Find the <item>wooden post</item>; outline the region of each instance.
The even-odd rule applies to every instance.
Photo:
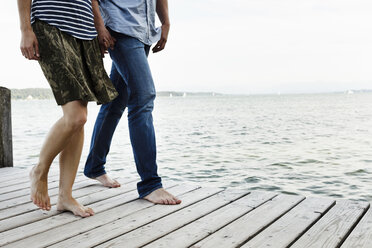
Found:
[[[13,167],[13,158],[12,139],[11,116],[11,92],[8,88],[0,87],[0,167]]]

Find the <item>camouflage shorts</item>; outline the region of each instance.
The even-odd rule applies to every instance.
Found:
[[[40,58],[39,62],[44,74],[50,85],[58,105],[63,105],[68,102],[76,100],[91,101],[96,101],[98,104],[110,102],[118,95],[107,74],[104,68],[97,38],[93,40],[81,40],[73,37],[61,31],[55,27],[37,19],[32,26],[39,43]]]

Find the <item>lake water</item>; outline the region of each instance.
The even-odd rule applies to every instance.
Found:
[[[233,187],[249,189],[281,192],[306,195],[326,196],[372,201],[372,93],[348,94],[289,95],[257,96],[160,97],[155,100],[154,120],[157,137],[159,174],[165,179],[169,178],[181,182],[198,184],[204,186]],[[29,167],[36,163],[42,142],[51,125],[61,116],[61,110],[53,100],[12,101],[14,161],[16,167]],[[113,174],[120,176],[136,175],[134,161],[128,135],[126,113],[120,122],[114,137],[106,168]],[[86,137],[80,170],[82,170],[88,151],[93,124],[99,107],[90,102],[88,122],[86,126]]]

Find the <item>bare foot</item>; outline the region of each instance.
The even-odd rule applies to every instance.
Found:
[[[84,217],[94,216],[94,212],[91,208],[85,207],[76,201],[73,197],[69,197],[59,196],[57,206],[57,210],[60,211],[69,211],[73,213],[74,215]]]
[[[49,211],[51,208],[50,199],[48,193],[47,177],[42,176],[42,172],[38,171],[37,166],[34,166],[30,172],[29,176],[30,178],[31,186],[30,184],[31,195],[31,199],[35,205],[39,207],[40,209]]]
[[[181,200],[180,200],[168,192],[164,189],[163,188],[159,188],[143,198],[144,199],[156,204],[170,205],[174,205],[182,203],[181,202]]]
[[[105,175],[102,175],[98,177],[94,178],[95,179],[102,183],[105,187],[116,188],[121,186],[119,182],[114,179],[111,179],[107,174],[103,174]]]

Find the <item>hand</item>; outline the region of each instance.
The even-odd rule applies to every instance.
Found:
[[[164,49],[167,42],[169,32],[170,28],[170,25],[168,24],[163,24],[161,28],[162,29],[161,36],[161,37],[157,44],[152,48],[153,53],[156,53],[163,50]]]
[[[103,28],[98,29],[98,38],[100,46],[102,58],[104,57],[104,54],[107,54],[108,49],[114,50],[115,42],[116,44],[116,40],[115,38],[111,36],[110,32],[108,31],[106,27],[101,27]]]
[[[22,35],[20,47],[22,54],[24,57],[30,60],[38,60],[40,59],[39,48],[38,42],[36,36],[32,30],[30,29],[31,30],[24,31],[23,30]]]

